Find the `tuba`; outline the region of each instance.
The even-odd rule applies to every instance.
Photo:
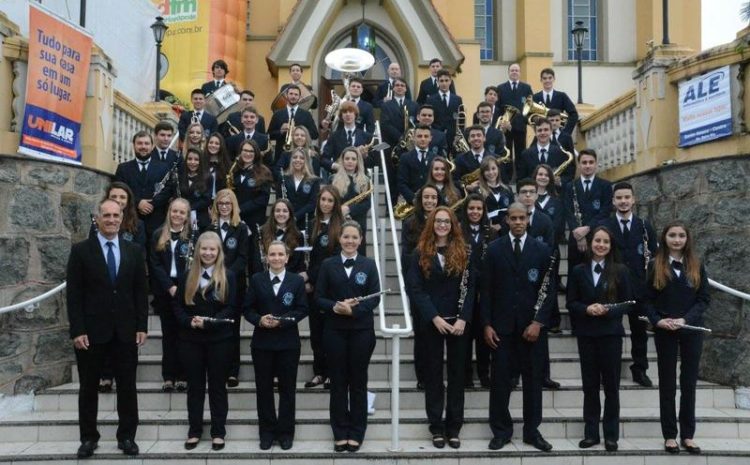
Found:
[[[512,120],[520,111],[514,106],[510,105],[504,105],[504,112],[501,116],[497,121],[495,125],[496,129],[503,131],[503,123],[507,123],[510,124]]]
[[[546,117],[549,109],[541,102],[537,103],[533,102],[533,97],[530,95],[526,97],[524,106],[522,111],[522,115],[528,120],[528,124],[532,126],[536,126],[536,121],[541,117]]]
[[[458,111],[454,117],[455,121],[455,133],[453,141],[453,151],[456,155],[471,150],[463,134],[463,126],[465,126],[466,116],[463,103],[458,107]]]
[[[334,70],[342,73],[343,82],[345,90],[345,96],[341,98],[332,90],[332,101],[331,108],[326,107],[326,111],[330,110],[330,114],[333,118],[331,126],[331,131],[335,131],[339,119],[338,108],[341,102],[350,99],[349,88],[349,80],[355,74],[369,69],[375,64],[375,59],[373,55],[363,50],[355,48],[343,48],[329,52],[325,57],[325,62],[328,67]]]

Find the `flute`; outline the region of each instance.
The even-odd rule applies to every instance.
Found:
[[[296,320],[294,317],[288,316],[284,316],[270,315],[270,317],[274,320],[281,321],[285,321],[296,322]]]
[[[636,300],[628,300],[626,301],[613,303],[603,304],[602,305],[605,309],[610,310],[617,307],[636,304]]]
[[[385,294],[391,291],[390,287],[388,289],[367,295],[353,298],[358,302],[358,303],[367,300],[375,298]]]
[[[235,320],[234,319],[218,318],[201,316],[197,316],[195,317],[202,319],[203,323],[218,324],[234,324]]]
[[[712,333],[712,330],[709,328],[699,326],[695,326],[686,324],[682,324],[677,326],[681,329],[684,329],[704,332],[708,333]],[[640,316],[639,319],[640,321],[649,322],[648,318],[645,316]]]

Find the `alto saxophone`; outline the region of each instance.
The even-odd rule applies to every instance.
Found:
[[[372,192],[374,187],[372,182],[370,182],[368,189],[358,194],[345,202],[343,202],[342,206],[350,206],[358,203],[362,201],[369,196]]]
[[[466,117],[465,109],[463,104],[461,104],[458,109],[457,113],[454,117],[455,121],[455,133],[453,141],[453,153],[458,154],[469,151],[470,147],[463,134],[463,126],[465,125]]]
[[[226,176],[226,185],[228,189],[233,190],[234,190],[235,186],[234,185],[234,172],[237,166],[238,161],[239,157],[237,157],[234,161],[227,173]]]
[[[560,150],[568,157],[566,161],[561,164],[554,170],[553,175],[556,177],[561,175],[570,164],[574,161],[574,156],[572,152],[566,151],[560,144],[559,146]]]

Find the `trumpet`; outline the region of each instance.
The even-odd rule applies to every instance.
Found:
[[[389,101],[393,99],[393,84],[389,81],[388,89],[384,100],[387,101]]]
[[[517,108],[511,105],[504,105],[504,112],[501,116],[497,121],[495,125],[496,129],[505,131],[506,132],[510,131],[510,129],[503,129],[504,123],[510,124],[512,120],[519,112]]]
[[[295,122],[293,118],[288,125],[288,129],[286,134],[285,141],[283,146],[283,150],[287,152],[291,150],[293,139],[293,133],[295,129]],[[270,148],[270,143],[269,146]]]
[[[230,167],[226,175],[226,185],[228,189],[233,190],[234,190],[234,180],[233,178],[235,169],[236,169],[239,157],[236,157],[232,165]]]
[[[330,91],[332,100],[331,104],[325,106],[326,115],[324,119],[325,120],[331,123],[330,130],[334,131],[338,121],[338,114],[339,108],[342,102],[341,97],[333,90]]]
[[[464,106],[462,103],[458,109],[457,113],[454,117],[455,121],[455,133],[453,141],[453,152],[457,154],[466,152],[470,150],[470,147],[463,134],[463,126],[465,126],[466,116]]]

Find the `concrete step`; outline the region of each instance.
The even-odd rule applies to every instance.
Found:
[[[77,411],[59,411],[55,412],[30,412],[0,420],[0,442],[76,441],[79,437]],[[696,416],[701,438],[731,439],[750,439],[750,412],[731,408],[696,408]],[[187,417],[185,411],[151,411],[141,410],[137,439],[143,441],[168,440],[184,440],[187,430]],[[548,408],[543,409],[543,420],[539,431],[547,438],[579,439],[583,437],[582,408]],[[658,409],[651,407],[621,408],[620,438],[662,438]],[[332,441],[332,434],[329,427],[329,411],[325,408],[316,410],[297,410],[295,438],[299,440]],[[227,438],[245,440],[258,437],[256,410],[229,410],[227,423]],[[427,440],[429,436],[424,408],[412,409],[400,409],[401,419],[399,437],[403,440]],[[465,423],[460,435],[468,439],[488,441],[492,436],[487,421],[487,407],[477,409],[465,409]],[[391,424],[390,411],[378,410],[368,418],[367,440],[389,440],[391,436]],[[104,439],[114,438],[117,425],[117,415],[113,412],[99,412],[99,430]],[[512,409],[511,413],[515,423],[514,438],[518,439],[521,433],[522,413],[520,409]],[[208,431],[208,415],[204,420]]]
[[[160,382],[139,382],[138,386],[139,398],[139,408],[143,410],[186,410],[186,395],[182,393],[162,393]],[[42,391],[34,397],[34,410],[38,412],[77,411],[78,383],[69,383],[64,385]],[[553,408],[582,408],[583,402],[582,387],[579,379],[558,379],[562,386],[559,390],[543,390],[543,405]],[[733,388],[700,381],[696,391],[696,406],[702,408],[733,408],[735,404]],[[638,407],[645,405],[658,405],[658,387],[644,388],[635,384],[629,379],[622,379],[619,402],[623,408]],[[321,387],[311,388],[304,388],[304,379],[297,383],[296,405],[298,410],[315,410],[328,403],[329,391]],[[238,387],[230,389],[230,409],[256,409],[256,388],[253,382],[242,382]],[[414,383],[408,382],[400,387],[400,404],[408,408],[418,408],[425,404],[424,392],[416,389]],[[388,382],[373,382],[368,383],[368,390],[376,394],[375,409],[391,409],[391,388]],[[487,406],[489,401],[489,389],[481,388],[477,382],[474,388],[467,388],[465,392],[465,407],[479,409]],[[116,411],[116,397],[113,393],[99,395],[99,412]],[[510,407],[519,409],[522,407],[522,393],[519,388],[512,393]]]
[[[515,465],[538,464],[568,464],[677,465],[691,464],[712,465],[746,465],[750,459],[750,440],[702,438],[698,441],[704,455],[686,457],[684,453],[672,457],[663,451],[663,443],[659,438],[643,436],[620,439],[618,453],[607,453],[601,445],[583,451],[577,447],[578,438],[547,438],[554,448],[550,453],[542,453],[516,439],[500,451],[487,450],[487,440],[463,438],[461,449],[434,449],[425,434],[423,438],[400,441],[401,451],[392,453],[390,440],[371,439],[369,435],[358,453],[333,453],[331,442],[296,440],[291,451],[282,451],[277,444],[268,451],[260,451],[256,437],[228,437],[225,449],[218,452],[212,451],[207,436],[194,451],[185,451],[182,445],[184,438],[151,440],[137,439],[141,454],[135,458],[126,458],[116,447],[116,443],[104,435],[94,456],[80,463],[152,464],[167,463],[198,465],[252,463],[267,464],[275,462],[298,465],[335,465],[343,463],[360,463],[370,465],[392,465],[396,463],[455,464],[492,464]],[[79,445],[78,441],[24,441],[0,443],[0,463],[9,465],[14,459],[32,460],[36,463],[77,463],[75,452]]]
[[[550,334],[549,341],[549,349],[551,353],[562,352],[572,353],[577,352],[577,340],[568,329],[559,334]],[[150,331],[146,344],[138,350],[141,355],[160,355],[162,351],[162,331]],[[384,355],[392,354],[392,339],[381,334],[379,330],[375,330],[378,340],[374,353]],[[252,330],[242,330],[240,334],[241,355],[250,355],[251,351],[250,347],[252,336]],[[312,355],[310,334],[308,329],[300,329],[300,335],[302,355]],[[405,355],[413,354],[413,336],[400,337],[400,352]],[[623,340],[623,352],[629,353],[632,346],[628,331]],[[648,338],[648,351],[652,354],[656,354],[653,338]]]
[[[550,355],[551,365],[551,375],[553,379],[559,378],[568,379],[580,377],[580,367],[578,353],[554,353]],[[137,369],[137,380],[145,382],[156,382],[161,380],[161,356],[155,355],[145,355],[139,357],[139,363]],[[368,368],[368,380],[373,381],[390,381],[391,359],[390,355],[373,355]],[[402,355],[400,362],[401,368],[400,372],[402,381],[416,381],[413,365],[413,359],[411,355]],[[305,380],[312,378],[313,374],[312,365],[312,356],[306,355],[301,357],[298,369],[298,379]],[[241,355],[240,379],[244,381],[254,380],[254,372],[250,355]],[[621,362],[623,376],[628,375],[631,358],[625,353]],[[75,363],[72,368],[72,382],[78,382],[78,375]],[[656,365],[656,358],[653,354],[647,357],[654,368]],[[649,375],[653,379],[656,373],[656,369],[651,369]]]
[[[548,438],[554,450],[544,454],[517,439],[500,451],[487,450],[487,441],[479,439],[461,439],[461,449],[434,449],[427,438],[401,440],[399,452],[390,451],[390,440],[370,439],[369,435],[357,454],[333,452],[331,441],[316,441],[296,440],[292,449],[283,452],[277,444],[267,451],[260,451],[256,437],[227,438],[227,444],[223,451],[211,451],[211,442],[206,438],[192,451],[185,451],[182,445],[184,438],[151,440],[137,439],[141,452],[138,457],[126,459],[113,440],[103,435],[94,457],[79,463],[125,463],[132,464],[175,463],[197,465],[248,463],[259,464],[279,463],[295,465],[357,463],[372,465],[392,465],[396,463],[417,463],[421,461],[443,465],[490,464],[522,465],[531,464],[563,464],[682,465],[686,464],[717,465],[746,465],[750,459],[750,440],[701,438],[699,442],[704,455],[686,457],[684,453],[673,456],[664,453],[663,444],[658,438],[643,436],[628,437],[619,441],[619,453],[606,453],[602,445],[583,450],[578,448],[578,438]],[[0,444],[0,463],[10,464],[13,459],[32,460],[38,463],[77,463],[75,453],[79,445],[78,441],[22,441]]]

